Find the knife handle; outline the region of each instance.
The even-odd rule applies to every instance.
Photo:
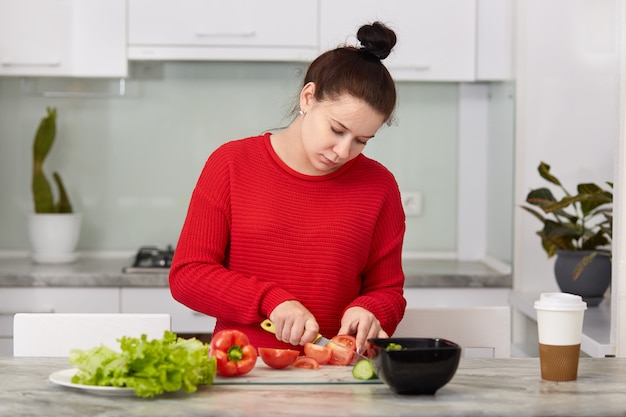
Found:
[[[274,324],[271,320],[267,319],[266,319],[260,324],[263,329],[273,334],[276,334]],[[322,336],[322,335],[318,333],[313,342],[314,343],[319,340]]]
[[[272,321],[268,319],[266,319],[261,323],[261,327],[265,330],[273,334],[275,334],[275,329],[274,325]]]

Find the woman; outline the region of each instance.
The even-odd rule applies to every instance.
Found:
[[[405,218],[396,181],[386,168],[361,153],[383,124],[390,120],[396,101],[395,84],[381,60],[387,57],[396,41],[394,32],[377,22],[360,28],[357,35],[362,47],[345,46],[324,53],[310,64],[299,97],[299,111],[294,121],[282,131],[230,142],[223,145],[210,156],[197,183],[175,253],[169,279],[172,296],[190,308],[217,318],[216,332],[223,329],[237,329],[246,333],[255,347],[293,348],[312,341],[319,332],[329,338],[337,334],[355,334],[358,349],[362,351],[368,338],[391,335],[402,318],[406,304],[403,294],[404,277],[401,265],[401,251],[405,228]],[[275,336],[261,329],[260,324],[266,317],[273,320],[276,331]]]

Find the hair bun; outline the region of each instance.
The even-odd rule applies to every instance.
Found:
[[[377,21],[371,24],[360,27],[357,33],[357,38],[361,44],[363,49],[381,60],[385,59],[391,52],[396,43],[397,38],[394,31],[385,26],[383,23]]]

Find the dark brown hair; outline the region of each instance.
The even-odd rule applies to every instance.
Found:
[[[303,86],[310,82],[315,83],[315,99],[319,101],[336,98],[343,94],[348,94],[367,103],[375,110],[384,115],[385,121],[389,121],[393,112],[396,101],[396,91],[394,82],[387,69],[381,61],[388,56],[396,43],[396,36],[393,31],[380,22],[362,26],[358,31],[356,36],[362,47],[342,46],[324,53],[314,60],[310,65],[305,76]]]

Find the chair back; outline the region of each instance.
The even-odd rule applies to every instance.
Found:
[[[494,357],[498,358],[511,356],[511,315],[509,306],[473,306],[471,307],[435,307],[413,308],[407,309],[401,322],[394,333],[393,337],[430,337],[447,339],[456,343],[462,347],[464,357]]]
[[[159,339],[163,337],[164,330],[171,330],[171,318],[169,314],[81,313],[19,313],[14,316],[13,347],[14,356],[68,357],[70,350],[75,349],[87,350],[102,344],[119,351],[119,344],[117,340],[123,336],[139,337],[143,334],[147,335],[148,339]]]

